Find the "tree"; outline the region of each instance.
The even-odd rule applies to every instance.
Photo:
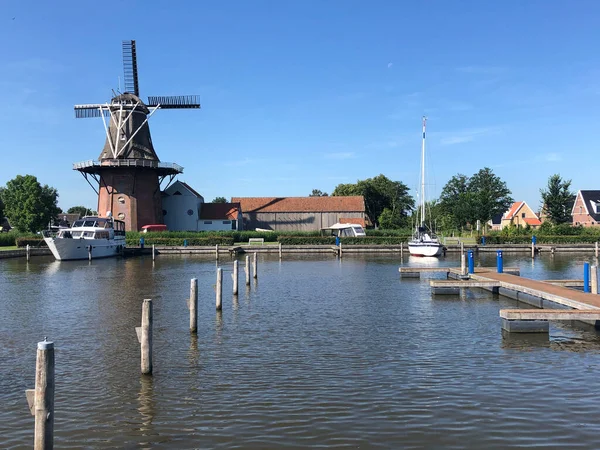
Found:
[[[55,219],[60,210],[57,205],[58,195],[56,189],[47,185],[41,186],[36,177],[31,175],[18,176],[7,182],[6,187],[1,190],[2,200],[5,206],[5,212],[12,226],[20,231],[27,232],[36,232],[44,228],[49,223]]]
[[[84,206],[73,206],[75,207],[71,207],[67,210],[67,214],[79,214],[81,217],[94,215],[97,213],[96,212]]]
[[[380,217],[386,208],[390,210],[390,213],[384,213],[384,220],[386,224],[395,223],[398,227],[405,226],[408,221],[408,215],[414,207],[414,200],[408,193],[408,187],[403,183],[399,181],[393,181],[381,174],[378,176],[364,180],[360,180],[355,184],[341,184],[336,187],[331,195],[336,196],[349,196],[360,195],[364,197],[366,213],[372,223],[376,226],[380,226]]]
[[[318,189],[313,189],[311,195],[310,193],[309,197],[329,196],[327,195],[329,194]]]
[[[4,211],[5,209],[4,204],[2,200],[2,188],[0,188],[0,226],[3,221],[4,215]]]
[[[543,206],[543,211],[548,217],[552,223],[557,224],[568,223],[572,221],[571,212],[575,194],[570,190],[571,180],[562,180],[559,174],[555,174],[549,177],[548,182],[547,189],[540,189]]]
[[[485,223],[495,215],[506,211],[513,202],[510,191],[504,182],[488,168],[484,168],[469,178],[462,174],[458,174],[451,178],[442,190],[440,198],[440,206],[443,212],[452,216],[456,227],[463,227],[468,223],[473,224],[478,220]]]
[[[442,190],[440,197],[440,208],[442,212],[450,216],[453,220],[453,225],[458,228],[464,227],[468,223],[473,221],[474,215],[474,210],[469,189],[469,178],[462,174],[457,174],[451,178]]]
[[[474,220],[481,220],[484,224],[494,216],[502,213],[509,209],[514,201],[510,194],[512,193],[507,187],[506,183],[493,173],[488,167],[482,169],[471,177],[469,184],[469,189],[473,195],[474,201],[475,215]]]
[[[211,203],[227,203],[227,199],[224,197],[217,197],[213,199]]]

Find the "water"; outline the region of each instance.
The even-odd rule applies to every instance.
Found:
[[[600,449],[600,405],[596,400],[600,362],[600,336],[593,328],[551,324],[550,337],[502,337],[498,309],[517,306],[514,301],[476,290],[458,296],[431,296],[428,282],[399,279],[397,257],[347,255],[341,262],[330,256],[276,259],[259,256],[259,280],[248,292],[240,269],[240,296],[236,302],[231,294],[231,260],[221,259],[224,275],[223,313],[217,313],[214,306],[215,262],[211,258],[162,256],[153,264],[149,258],[115,259],[59,263],[47,258],[0,260],[0,448],[30,448],[33,441],[33,423],[23,391],[34,387],[36,343],[47,336],[56,346],[56,386],[55,443],[57,448],[240,448],[249,449],[322,447],[333,448],[446,448],[499,449],[523,447]],[[548,255],[534,260],[505,253],[505,267],[520,266],[523,275],[538,278],[582,278],[583,256]],[[154,376],[140,376],[139,345],[133,328],[139,326],[143,298],[154,299]],[[189,314],[185,302],[191,277],[199,277],[199,337],[189,335]],[[410,260],[410,264],[459,265],[456,257],[440,261]],[[495,255],[483,255],[477,264],[495,266]]]

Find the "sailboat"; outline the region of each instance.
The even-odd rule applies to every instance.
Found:
[[[419,197],[420,203],[417,211],[415,225],[415,231],[412,239],[408,244],[410,255],[417,256],[429,256],[427,257],[439,256],[443,253],[444,247],[435,234],[427,230],[426,225],[425,190],[425,148],[426,126],[426,117],[423,117],[423,130],[422,143],[421,166],[421,183]]]

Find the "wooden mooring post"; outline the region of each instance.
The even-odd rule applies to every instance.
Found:
[[[590,275],[591,279],[591,293],[594,294],[598,294],[598,266],[594,265],[591,266],[591,271]]]
[[[190,333],[197,333],[197,321],[198,299],[198,278],[192,278],[190,285],[190,296],[188,301],[188,305],[190,313]]]
[[[216,310],[221,312],[222,308],[222,268],[218,268],[217,270],[216,291]]]
[[[233,263],[233,271],[232,275],[233,283],[233,295],[238,295],[238,282],[239,278],[238,273],[238,262],[236,259]]]
[[[88,247],[88,257],[89,261],[92,261],[92,247],[90,244]]]
[[[535,258],[535,252],[536,246],[534,242],[532,242],[531,247],[531,258]]]
[[[142,318],[141,327],[136,327],[136,331],[141,350],[141,373],[149,375],[152,374],[152,348],[153,342],[152,338],[153,316],[152,299],[144,299],[142,306]]]
[[[254,252],[253,257],[253,278],[256,279],[258,278],[257,267],[257,254],[258,253]]]
[[[595,258],[598,259],[599,255],[599,245],[597,240],[595,243]]]
[[[28,243],[26,246],[26,261],[29,262],[30,258],[30,246]]]
[[[46,450],[53,449],[54,411],[55,377],[55,366],[54,343],[47,341],[45,337],[43,342],[38,342],[37,349],[35,384],[35,389],[26,390],[26,397],[31,414],[35,417],[34,446],[34,450]]]
[[[219,244],[216,244],[215,247],[215,259],[218,260],[219,258]]]
[[[244,267],[245,273],[245,284],[248,286],[250,286],[250,278],[249,257],[250,256],[246,255],[245,262],[245,269]]]
[[[342,243],[340,240],[339,247],[339,258],[342,258]]]
[[[282,257],[282,244],[283,243],[279,242],[279,258],[281,261]]]
[[[152,244],[152,261],[155,261],[155,244]]]
[[[466,256],[463,252],[461,255],[461,276],[466,276],[467,274],[466,260]]]
[[[403,242],[401,242],[400,247],[401,259],[403,259]]]

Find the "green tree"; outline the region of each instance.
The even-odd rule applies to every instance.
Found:
[[[474,204],[474,219],[485,223],[490,220],[493,216],[504,212],[511,206],[514,201],[511,196],[511,192],[507,187],[506,183],[493,173],[488,167],[482,169],[471,177],[469,184],[469,189],[473,196]]]
[[[42,229],[55,219],[60,210],[57,205],[58,195],[56,189],[45,185],[42,187],[35,176],[29,175],[23,176],[19,175],[6,183],[6,187],[1,190],[2,201],[5,205],[5,212],[12,226],[20,231],[27,232],[36,232]]]
[[[483,168],[470,178],[462,174],[452,177],[442,190],[440,198],[440,206],[445,213],[452,216],[454,225],[462,229],[468,222],[472,225],[478,220],[484,223],[491,219],[494,215],[502,213],[508,209],[513,202],[510,191],[504,182],[488,168]]]
[[[474,211],[472,197],[469,187],[469,178],[462,174],[457,174],[451,178],[442,190],[440,197],[439,205],[442,212],[450,217],[454,227],[459,228],[466,226],[466,224],[472,222],[474,217]]]
[[[408,193],[408,187],[403,183],[399,181],[393,181],[381,174],[378,176],[364,180],[360,180],[355,184],[341,184],[336,187],[331,195],[336,196],[349,196],[360,195],[364,197],[366,213],[372,223],[379,228],[380,225],[380,217],[386,208],[391,211],[391,216],[387,213],[383,216],[388,224],[388,217],[393,217],[393,223],[396,223],[398,227],[405,226],[408,222],[408,215],[414,207],[414,200]]]
[[[571,180],[563,180],[559,174],[554,174],[548,178],[548,184],[546,189],[540,189],[543,205],[542,207],[544,212],[548,217],[552,223],[556,224],[569,223],[572,221],[571,212],[575,194],[570,190]]]
[[[71,207],[67,210],[67,214],[79,214],[81,217],[95,215],[95,211],[92,210],[84,206],[73,206],[75,207]]]
[[[4,216],[4,211],[5,209],[4,204],[2,200],[2,188],[0,188],[0,224],[2,223]]]
[[[227,199],[224,197],[217,197],[213,199],[211,203],[227,203]]]
[[[313,189],[309,197],[313,197],[328,196],[328,193],[322,191],[318,189]]]

